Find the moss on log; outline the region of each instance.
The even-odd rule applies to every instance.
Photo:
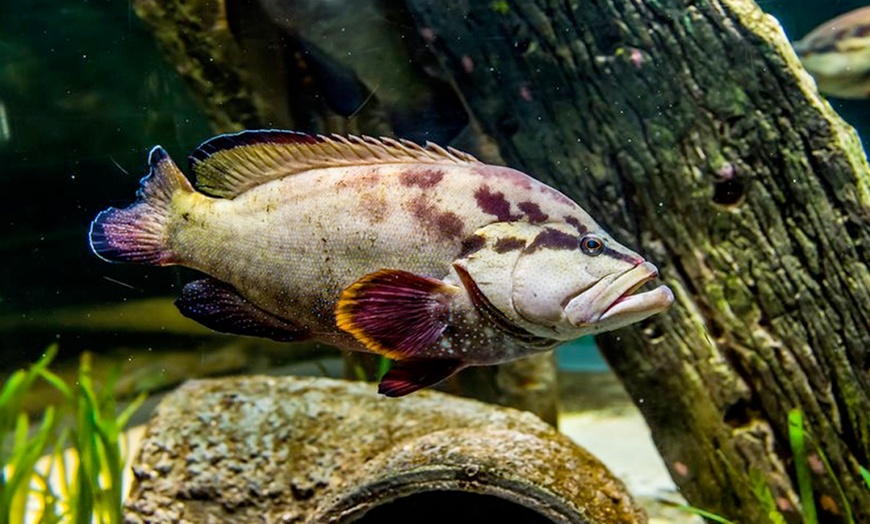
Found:
[[[188,83],[215,128],[223,132],[240,130],[256,121],[258,114],[256,99],[248,70],[243,65],[242,50],[233,37],[219,3],[210,0],[201,2],[163,2],[159,0],[136,0],[133,4],[136,13],[149,26],[162,50]],[[171,20],[176,23],[166,23]]]
[[[811,465],[824,453],[832,469],[815,468],[814,487],[825,523],[842,520],[848,504],[857,522],[870,521],[870,492],[859,478],[859,464],[870,465],[870,274],[867,269],[870,214],[868,167],[857,136],[819,96],[776,22],[747,0],[602,0],[465,2],[450,5],[430,0],[407,0],[420,28],[432,36],[433,46],[481,127],[496,140],[507,162],[559,187],[576,199],[620,239],[641,249],[658,265],[679,301],[669,313],[598,339],[604,353],[647,418],[657,444],[673,476],[690,503],[742,522],[766,522],[769,516],[761,500],[766,488],[789,521],[800,522],[786,416],[793,407],[802,410],[812,441]]]

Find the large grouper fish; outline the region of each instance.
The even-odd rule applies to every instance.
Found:
[[[666,285],[641,293],[639,288],[659,274],[655,266],[614,240],[582,208],[561,193],[515,169],[485,164],[455,149],[384,138],[309,135],[291,131],[265,130],[218,136],[202,144],[189,159],[198,184],[195,190],[163,148],[155,147],[149,156],[150,172],[142,180],[135,204],[123,209],[110,208],[98,214],[90,228],[90,246],[103,260],[192,267],[208,276],[185,285],[176,303],[181,313],[216,331],[288,341],[317,340],[343,349],[380,354],[396,361],[380,382],[379,391],[387,396],[402,396],[445,379],[465,367],[503,363],[548,350],[567,340],[624,326],[665,310],[675,299]]]

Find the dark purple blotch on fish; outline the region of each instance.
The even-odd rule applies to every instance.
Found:
[[[425,227],[436,234],[439,238],[456,240],[463,237],[464,231],[464,222],[457,214],[450,211],[441,211],[424,197],[413,199],[411,206],[411,211],[415,218]]]
[[[522,215],[515,215],[510,212],[511,205],[502,192],[494,192],[487,186],[482,186],[476,190],[474,194],[478,207],[484,212],[495,216],[501,222],[507,222],[516,221],[522,218]]]
[[[465,258],[485,247],[486,241],[485,237],[476,234],[468,237],[462,241],[460,255],[459,253],[459,258]]]
[[[494,246],[495,252],[501,254],[511,251],[521,250],[525,248],[526,244],[526,241],[522,239],[513,237],[504,237],[497,240]]]
[[[532,253],[540,249],[577,249],[579,240],[578,237],[553,228],[545,228],[542,232],[537,235],[528,248],[527,252]]]
[[[535,224],[546,222],[549,218],[549,215],[541,211],[540,206],[533,202],[529,201],[519,202],[518,207],[528,218],[530,223]]]
[[[400,180],[401,184],[407,187],[417,186],[423,189],[430,189],[436,186],[444,178],[445,174],[442,170],[436,169],[412,169],[404,171],[400,174]]]
[[[570,216],[565,216],[564,218],[565,222],[574,227],[581,235],[586,233],[587,229],[577,218]]]
[[[616,251],[611,248],[605,246],[605,247],[602,253],[603,254],[610,257],[637,265],[643,262],[643,258],[634,255],[623,253]]]

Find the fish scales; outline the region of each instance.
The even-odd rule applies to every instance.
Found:
[[[151,152],[151,174],[144,179],[138,201],[128,208],[103,211],[92,223],[90,238],[93,251],[105,259],[163,265],[178,264],[199,270],[210,277],[187,285],[177,303],[182,313],[221,331],[286,340],[316,339],[350,350],[375,352],[397,361],[380,386],[383,393],[396,397],[435,383],[466,366],[500,363],[552,348],[559,342],[633,322],[665,309],[674,299],[666,286],[638,294],[638,287],[658,275],[654,266],[610,237],[581,207],[554,189],[515,169],[483,164],[464,153],[385,139],[322,137],[275,131],[250,131],[206,141],[191,157],[199,185],[210,195],[193,189],[161,148]]]
[[[479,228],[498,220],[492,202],[499,202],[512,213],[520,217],[519,203],[531,203],[541,213],[587,220],[573,203],[547,190],[528,191],[544,185],[508,168],[484,168],[436,164],[422,168],[394,164],[375,167],[353,167],[318,170],[280,179],[252,189],[231,200],[210,198],[199,193],[189,193],[175,211],[189,218],[177,225],[169,243],[179,262],[234,285],[242,294],[273,314],[294,317],[315,332],[332,328],[330,300],[336,300],[340,291],[362,275],[384,268],[401,267],[408,271],[439,279],[444,278],[462,247],[462,240]],[[464,196],[489,187],[489,201],[483,205]],[[496,191],[489,186],[501,176],[514,181]],[[263,288],[255,284],[265,277],[278,285]],[[371,203],[384,204],[372,209]]]

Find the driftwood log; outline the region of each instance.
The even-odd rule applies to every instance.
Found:
[[[125,523],[286,523],[307,524],[441,522],[463,523],[504,522],[579,524],[643,524],[647,519],[616,478],[591,455],[533,415],[429,391],[399,399],[384,399],[368,384],[322,379],[283,377],[249,377],[189,382],[162,400],[143,440],[140,456],[133,466],[136,480],[126,506]]]
[[[630,245],[642,246],[680,298],[674,310],[643,325],[598,337],[604,353],[645,415],[673,477],[691,503],[741,522],[767,522],[763,485],[790,521],[800,521],[787,423],[789,409],[802,410],[811,439],[813,482],[823,522],[838,522],[849,506],[857,522],[870,521],[870,493],[859,474],[859,465],[870,466],[870,274],[867,267],[870,236],[869,170],[858,139],[818,94],[776,22],[750,1],[504,1],[494,15],[491,4],[474,1],[450,8],[429,0],[408,0],[416,21],[433,35],[433,46],[483,130],[495,139],[506,161],[564,189]],[[821,452],[830,463],[829,472],[819,459]]]
[[[850,509],[856,521],[870,521],[870,492],[860,479],[859,466],[870,466],[870,275],[867,268],[870,227],[870,175],[859,140],[822,99],[797,60],[778,24],[749,0],[567,0],[515,0],[485,1],[385,0],[379,4],[411,21],[395,26],[412,40],[419,36],[440,61],[440,75],[459,92],[473,122],[494,142],[505,162],[553,184],[577,200],[617,237],[660,265],[663,276],[678,296],[678,304],[667,314],[598,339],[603,352],[646,417],[665,462],[690,503],[740,522],[767,522],[766,492],[791,522],[800,521],[794,465],[788,438],[788,411],[798,408],[803,414],[809,434],[815,496],[824,522],[838,522]],[[237,23],[205,22],[203,36],[178,21],[190,16],[171,1],[138,0],[138,10],[163,36],[164,47],[207,100],[215,121],[240,126],[263,125],[264,119],[305,129],[315,119],[320,132],[336,130],[330,122],[359,133],[388,125],[375,96],[352,114],[312,117],[297,110],[263,112],[277,91],[276,108],[312,86],[308,82],[275,87],[282,76],[264,74],[262,65],[285,51],[254,52],[259,44],[250,34],[267,35],[268,16],[255,0],[226,0]],[[219,47],[209,48],[209,30],[223,34]],[[232,71],[215,66],[215,57]],[[217,101],[222,92],[237,94]]]

